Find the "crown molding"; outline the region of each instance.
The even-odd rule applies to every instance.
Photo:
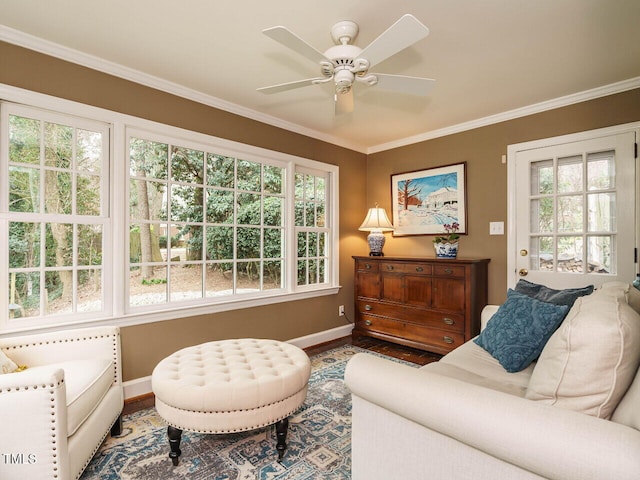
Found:
[[[162,91],[240,116],[342,147],[362,153],[366,153],[366,146],[355,142],[351,142],[268,115],[183,86],[101,58],[78,51],[11,28],[0,24],[0,40],[95,70]]]
[[[640,77],[634,78],[512,110],[447,127],[426,132],[394,141],[367,147],[359,143],[352,142],[289,122],[180,85],[101,58],[78,51],[5,26],[0,24],[0,40],[127,80],[253,120],[306,136],[338,146],[366,154],[372,154],[421,142],[542,112],[634,89],[640,87]]]
[[[526,116],[602,97],[635,89],[640,87],[640,76],[630,79],[584,91],[497,114],[439,129],[430,131],[402,139],[369,147],[365,153],[369,154],[376,153],[417,143],[436,138],[445,136]]]

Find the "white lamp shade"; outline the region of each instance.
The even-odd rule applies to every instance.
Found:
[[[370,208],[367,215],[365,219],[359,228],[360,231],[393,231],[393,226],[388,217],[384,209],[376,207],[374,208]]]

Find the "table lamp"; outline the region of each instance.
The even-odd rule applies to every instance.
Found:
[[[370,250],[369,256],[384,256],[382,249],[385,242],[385,237],[383,232],[389,231],[393,231],[393,227],[384,209],[380,208],[376,204],[374,208],[370,208],[364,221],[359,228],[360,231],[366,231],[370,232],[367,238]]]

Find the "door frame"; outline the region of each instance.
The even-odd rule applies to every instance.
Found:
[[[636,137],[636,149],[635,168],[636,172],[635,185],[636,206],[635,217],[635,247],[637,253],[640,240],[640,164],[638,157],[637,145],[640,140],[640,122],[633,122],[614,126],[575,133],[508,145],[507,150],[507,273],[507,286],[513,288],[518,280],[517,270],[516,223],[516,156],[518,152],[568,143],[582,141],[630,132],[634,132]],[[636,254],[635,269],[638,273],[638,259]]]

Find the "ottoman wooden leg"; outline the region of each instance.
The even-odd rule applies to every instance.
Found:
[[[284,454],[286,449],[286,439],[289,421],[288,418],[284,418],[276,423],[276,427],[277,443],[276,448],[278,452],[278,461],[282,460]]]
[[[172,460],[174,466],[177,466],[179,461],[179,457],[181,454],[180,445],[182,430],[169,426],[167,430],[167,434],[169,439],[170,448],[171,450],[169,456]]]

